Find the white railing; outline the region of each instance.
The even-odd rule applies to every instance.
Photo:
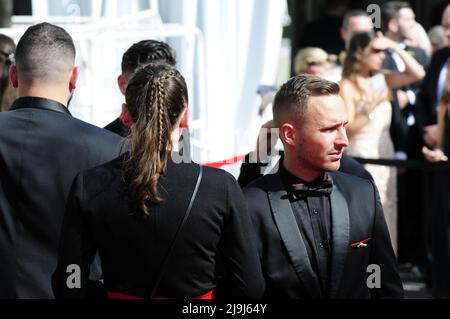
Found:
[[[92,2],[93,8],[91,16],[70,15],[66,16],[48,16],[48,7],[45,0],[33,1],[33,9],[38,1],[37,10],[33,16],[27,17],[13,16],[13,27],[0,29],[0,33],[10,36],[17,42],[21,36],[30,25],[45,21],[63,26],[72,36],[77,48],[77,64],[80,68],[80,77],[77,90],[70,109],[74,116],[99,126],[103,126],[118,116],[123,99],[116,85],[116,78],[120,71],[120,63],[122,54],[131,44],[144,39],[156,39],[165,41],[171,38],[182,38],[184,45],[182,49],[189,53],[181,55],[179,51],[176,55],[191,57],[195,61],[179,61],[178,67],[185,77],[189,87],[191,114],[197,114],[196,118],[191,118],[192,144],[194,149],[193,154],[198,154],[195,160],[200,161],[208,157],[208,150],[204,142],[207,129],[207,109],[205,103],[205,83],[204,74],[205,48],[203,34],[198,28],[190,28],[177,24],[163,24],[157,10],[158,5],[156,0],[149,1],[151,9],[145,10],[122,16],[104,16],[104,1],[96,0]],[[189,74],[185,74],[182,69],[191,70]],[[192,92],[199,92],[195,96]],[[197,66],[194,70],[191,65]],[[111,5],[115,2],[110,0]]]

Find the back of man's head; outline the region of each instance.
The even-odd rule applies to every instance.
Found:
[[[301,74],[291,78],[284,84],[280,88],[275,97],[273,105],[273,115],[276,126],[279,127],[287,121],[295,120],[303,117],[307,111],[308,101],[311,96],[315,96],[338,95],[340,90],[339,86],[337,83],[326,80],[316,76],[305,74]]]
[[[133,74],[138,67],[146,65],[153,62],[164,62],[170,65],[175,66],[176,62],[175,54],[171,47],[165,43],[160,41],[152,40],[144,40],[134,44],[124,53],[121,66],[122,70],[122,74]]]
[[[63,28],[47,23],[41,23],[36,25],[29,27],[19,41],[16,50],[16,63],[18,76],[20,81],[30,84],[36,83],[47,84],[57,84],[68,80],[75,63],[75,46],[71,37]]]

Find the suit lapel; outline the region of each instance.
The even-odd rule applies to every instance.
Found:
[[[334,183],[332,192],[330,198],[331,202],[332,226],[332,249],[330,279],[330,298],[335,298],[337,293],[342,276],[346,260],[349,243],[349,234],[350,230],[348,206],[346,200],[336,184]]]
[[[385,66],[388,70],[391,70],[398,71],[397,65],[394,59],[393,54],[391,51],[387,51],[386,53]]]
[[[268,191],[268,197],[272,212],[275,222],[292,264],[299,279],[302,283],[311,298],[320,298],[321,295],[319,282],[317,276],[313,271],[311,265],[303,239],[299,229],[286,191],[283,185],[279,174],[269,174],[267,179]]]

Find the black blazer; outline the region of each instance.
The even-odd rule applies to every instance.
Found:
[[[73,118],[67,108],[55,101],[39,98],[27,97],[16,100],[9,112],[0,113],[0,281],[0,298],[52,298],[51,275],[55,268],[59,235],[67,196],[74,177],[82,170],[105,162],[119,155],[122,141],[120,137],[105,130]]]
[[[437,95],[437,90],[440,72],[450,56],[450,48],[446,47],[438,51],[433,55],[420,89],[416,103],[417,114],[416,119],[420,128],[423,129],[424,126],[435,124],[437,123],[437,114],[435,106]]]
[[[339,172],[331,173],[334,184],[331,196],[332,246],[329,281],[329,298],[403,298],[402,285],[398,274],[396,261],[378,194],[373,182]],[[308,255],[285,189],[278,173],[259,178],[244,189],[244,193],[259,238],[258,245],[263,271],[266,281],[265,298],[287,298],[300,299],[321,298],[318,278],[312,270]],[[371,264],[378,264],[381,270],[381,289],[369,289],[366,284],[368,275],[367,268]],[[357,243],[367,239],[366,247],[357,247]]]
[[[409,127],[407,123],[407,119],[410,112],[416,115],[416,110],[414,105],[407,105],[404,109],[400,109],[397,97],[397,89],[392,89],[392,98],[391,102],[392,108],[392,117],[390,129],[390,134],[394,144],[395,150],[407,151],[408,147],[408,137]],[[428,65],[428,59],[424,50],[416,47],[406,47],[405,51],[412,55],[416,60],[420,64],[426,69]],[[383,64],[383,69],[399,71],[390,51],[386,52],[386,57]],[[412,90],[416,95],[416,96],[423,81],[417,81],[402,88],[402,90]],[[420,141],[414,141],[414,143],[420,143]]]
[[[81,173],[74,182],[69,199],[62,229],[57,269],[52,280],[56,298],[83,298],[88,292],[86,285],[89,266],[97,250],[101,259],[105,286],[108,291],[134,296],[149,296],[155,284],[163,260],[184,215],[197,180],[199,165],[192,163],[176,163],[169,161],[166,175],[160,180],[159,189],[163,202],[150,205],[150,216],[143,218],[133,199],[124,175],[125,155],[111,162]],[[215,290],[222,296],[238,298],[257,298],[263,296],[264,282],[256,248],[255,236],[242,192],[234,177],[222,170],[204,167],[202,179],[190,214],[179,237],[165,269],[156,297],[191,298],[202,295],[211,290]],[[67,276],[66,269],[69,264],[81,265],[81,289],[68,289],[66,285]],[[223,286],[218,285],[217,278]]]
[[[104,129],[105,129],[112,132],[117,134],[123,137],[127,137],[129,135],[130,131],[129,127],[126,127],[118,117],[117,119],[105,126]]]

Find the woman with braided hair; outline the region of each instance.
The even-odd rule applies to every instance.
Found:
[[[188,115],[188,95],[185,80],[174,67],[160,63],[148,65],[138,70],[130,81],[126,91],[126,112],[132,121],[129,152],[107,164],[80,173],[74,181],[69,197],[61,234],[58,265],[53,277],[53,289],[57,298],[81,298],[87,296],[89,288],[89,268],[98,250],[100,256],[105,286],[109,298],[195,298],[210,299],[216,297],[257,298],[262,296],[264,284],[251,222],[240,187],[232,176],[224,171],[179,161],[173,146],[179,140],[179,127],[187,127]],[[75,270],[79,270],[80,277],[79,282],[74,281]],[[76,265],[73,271],[66,272],[70,265]]]

